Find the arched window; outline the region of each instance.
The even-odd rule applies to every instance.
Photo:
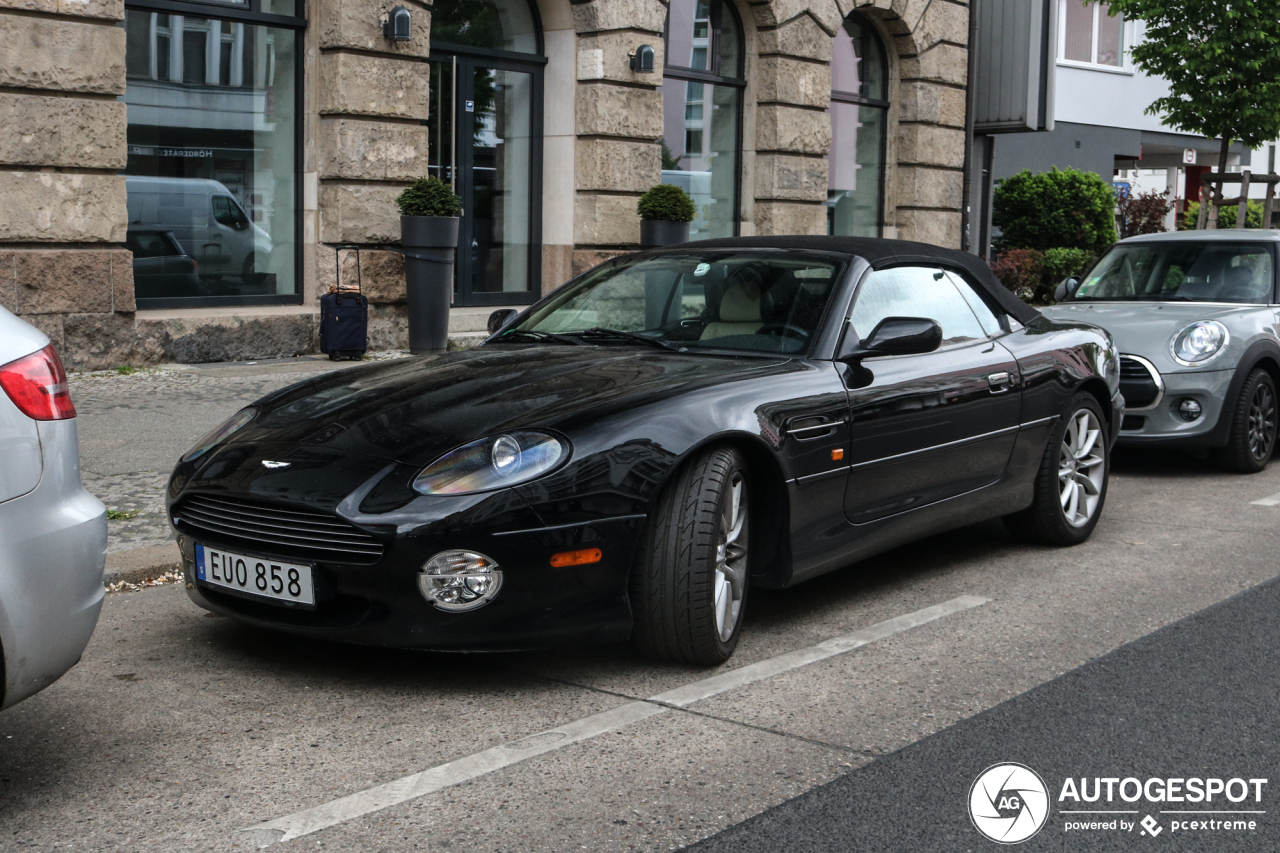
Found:
[[[431,40],[433,44],[442,43],[449,45],[536,54],[541,53],[539,30],[531,4],[525,0],[448,0],[433,6],[431,22]]]
[[[832,142],[829,156],[828,233],[845,236],[880,236],[882,231],[887,113],[888,68],[883,44],[871,24],[851,14],[835,37],[832,66],[832,88],[830,114],[832,125]]]
[[[664,130],[662,142],[662,182],[683,187],[699,207],[691,229],[692,240],[735,235],[739,208],[740,141],[743,87],[742,32],[736,13],[726,0],[671,0],[666,28],[663,94]]]

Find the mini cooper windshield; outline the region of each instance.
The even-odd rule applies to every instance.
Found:
[[[1271,303],[1274,284],[1272,256],[1267,245],[1235,242],[1171,242],[1122,245],[1114,246],[1083,280],[1071,298],[1076,301],[1177,301],[1255,304]]]
[[[708,349],[790,354],[804,353],[817,330],[841,266],[840,261],[798,253],[673,252],[625,260],[593,271],[498,336],[498,341],[644,345],[686,351]]]

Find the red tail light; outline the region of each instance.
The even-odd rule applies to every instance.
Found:
[[[54,347],[50,345],[35,353],[4,365],[0,366],[0,385],[19,410],[34,420],[54,420],[74,418],[76,413],[70,397],[66,374]]]

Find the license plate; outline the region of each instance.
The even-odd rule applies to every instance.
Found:
[[[292,564],[228,552],[195,544],[197,577],[205,583],[272,599],[314,605],[314,592],[311,566]]]

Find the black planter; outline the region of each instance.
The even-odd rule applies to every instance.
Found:
[[[407,290],[409,349],[414,354],[441,352],[447,349],[449,314],[454,286],[454,266],[460,220],[456,217],[401,216],[402,244],[406,254],[406,286]]]
[[[641,219],[641,245],[646,248],[673,245],[689,241],[690,223],[659,220],[647,220]]]

